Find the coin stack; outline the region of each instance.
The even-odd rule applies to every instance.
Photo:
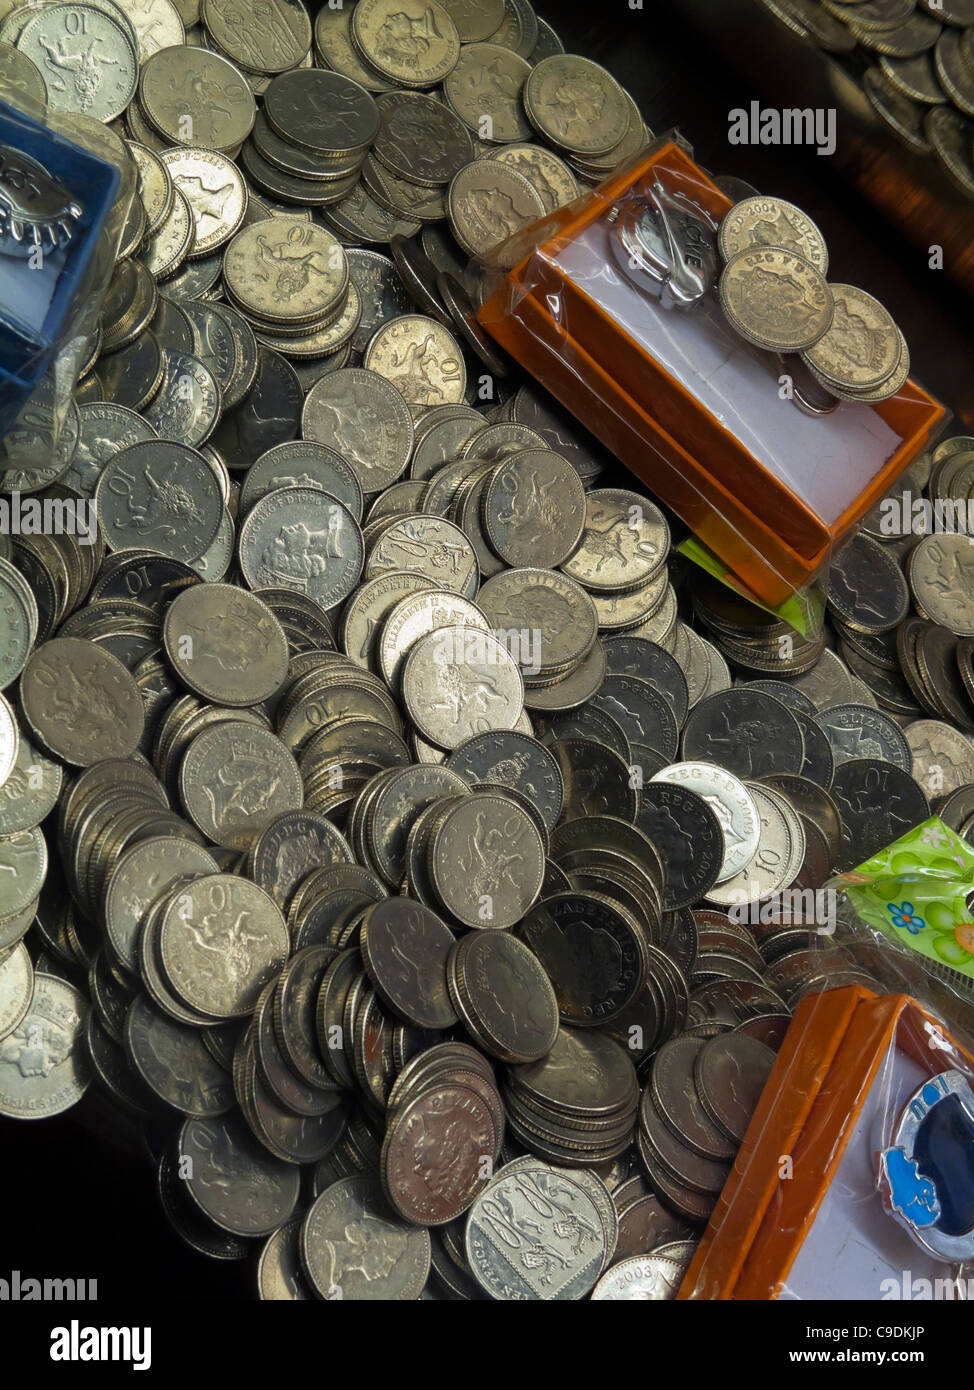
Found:
[[[347,258],[338,242],[322,227],[306,223],[300,217],[277,217],[270,228],[258,224],[236,234],[228,246],[224,260],[224,288],[229,301],[245,316],[260,344],[273,349],[283,343],[291,356],[315,355],[345,346],[358,326],[361,309],[357,291],[350,284]],[[286,307],[271,293],[259,267],[268,260],[282,266],[281,274],[295,289]],[[310,279],[310,269],[317,272],[316,279]]]
[[[587,184],[596,184],[635,155],[653,137],[631,95],[602,67],[588,59],[562,53],[535,65],[527,76],[523,92],[523,109],[533,129],[552,147],[567,157],[576,174]]]
[[[909,377],[910,357],[906,341],[891,315],[878,301],[857,287],[827,283],[828,249],[820,230],[799,208],[781,199],[757,195],[737,201],[721,222],[717,243],[726,263],[719,284],[720,303],[732,328],[755,346],[782,354],[795,354],[829,399],[875,404],[896,395]]]
[[[974,36],[974,7],[966,0],[901,0],[882,6],[842,3],[831,0],[760,0],[765,7],[805,41],[832,54],[843,56],[877,114],[906,147],[924,156],[932,153],[956,184],[969,197],[974,198]]]
[[[136,20],[104,0],[82,7],[114,63],[95,88],[50,90],[81,137],[138,168],[138,198],[121,209],[117,263],[75,398],[57,435],[47,386],[31,419],[0,442],[0,495],[97,505],[97,531],[0,537],[0,604],[7,618],[0,683],[0,1115],[39,1119],[78,1104],[153,1160],[164,1216],[194,1250],[223,1261],[256,1255],[262,1298],[673,1298],[801,997],[843,983],[908,988],[891,958],[843,924],[824,938],[807,921],[739,919],[789,887],[816,888],[936,812],[974,838],[974,589],[969,536],[914,533],[912,501],[964,503],[972,487],[974,439],[945,440],[895,488],[866,524],[831,567],[825,630],[804,638],[702,575],[688,582],[660,507],[617,477],[598,444],[488,344],[474,318],[483,264],[518,226],[562,204],[624,155],[636,121],[601,68],[572,58],[524,0],[362,0],[311,20],[284,0],[247,18],[216,0],[199,17],[157,0]],[[65,4],[15,9],[0,22],[0,74],[27,97],[45,90],[30,53],[73,41]],[[511,1237],[554,1254],[514,1269],[495,1240],[499,1212]]]
[[[355,186],[378,127],[378,113],[373,98],[350,79],[314,68],[304,68],[272,78],[264,94],[262,107],[241,153],[244,169],[258,189],[275,199],[304,208],[325,207],[341,201]],[[312,120],[312,113],[323,113]]]
[[[774,1052],[752,1035],[738,1033],[705,1039],[687,1036],[676,1038],[661,1047],[654,1058],[651,1083],[642,1093],[637,1139],[640,1155],[655,1188],[666,1195],[671,1205],[689,1220],[705,1219],[722,1187],[774,1063]]]
[[[813,638],[797,638],[788,624],[736,595],[732,590],[701,572],[692,576],[689,587],[695,615],[703,626],[713,634],[722,653],[736,668],[758,675],[799,675],[815,666],[825,650],[824,632]]]
[[[510,1068],[504,1094],[510,1132],[533,1151],[556,1162],[590,1164],[610,1162],[630,1146],[640,1093],[635,1069],[623,1049],[595,1031],[583,1032],[562,1026],[552,1050],[538,1062]],[[570,1071],[581,1079],[569,1102],[558,1084],[559,1074]]]

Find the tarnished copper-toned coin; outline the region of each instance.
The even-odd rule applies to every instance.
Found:
[[[407,1221],[424,1226],[442,1225],[457,1218],[472,1205],[492,1174],[496,1134],[490,1111],[477,1092],[461,1084],[434,1086],[403,1105],[386,1131],[381,1157],[383,1185],[394,1210]]]

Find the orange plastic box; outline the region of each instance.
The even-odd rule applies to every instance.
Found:
[[[480,323],[567,408],[620,458],[733,572],[746,592],[775,608],[822,571],[832,553],[914,457],[934,439],[947,414],[944,407],[910,379],[894,398],[877,405],[842,406],[842,410],[874,410],[895,437],[889,455],[829,524],[806,502],[807,488],[786,486],[719,417],[679,381],[608,309],[605,288],[612,276],[575,277],[565,271],[565,251],[625,198],[659,175],[670,192],[684,192],[719,221],[732,205],[673,138],[655,144],[585,200],[551,215],[528,234],[533,246],[491,292],[479,312]],[[768,372],[769,397],[778,397],[774,373]],[[805,429],[820,422],[803,418]]]
[[[929,1259],[883,1208],[873,1169],[861,1150],[873,1147],[869,1134],[876,1114],[896,1115],[917,1083],[954,1066],[970,1071],[974,1060],[933,1016],[907,995],[876,996],[865,988],[851,986],[804,998],[798,1007],[733,1168],[679,1292],[678,1299],[757,1300],[804,1297],[881,1299],[892,1295],[882,1287],[904,1271],[931,1281],[950,1277],[952,1266]],[[823,1247],[833,1256],[821,1269]]]

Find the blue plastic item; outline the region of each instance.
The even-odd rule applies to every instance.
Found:
[[[0,142],[34,158],[69,189],[84,209],[64,256],[64,263],[46,313],[39,328],[15,316],[0,296],[0,440],[4,437],[39,384],[70,325],[78,298],[89,290],[89,270],[96,245],[118,191],[121,176],[118,168],[69,140],[0,99]],[[4,268],[20,267],[19,274],[36,275],[27,262],[4,256]]]

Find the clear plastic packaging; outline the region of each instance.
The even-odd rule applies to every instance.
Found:
[[[958,1026],[965,1026],[965,1015],[974,1001],[974,919],[970,906],[974,893],[974,849],[936,816],[915,827],[854,870],[839,875],[827,886],[838,895],[838,912],[845,940],[865,947],[870,943],[881,949],[913,991],[935,1008],[951,1012]]]
[[[829,975],[801,999],[736,1161],[680,1293],[680,1298],[918,1300],[968,1298],[974,1291],[965,1269],[974,1259],[974,1042],[969,1034],[974,966],[974,925],[967,905],[974,890],[974,850],[935,816],[827,886],[838,897],[836,935],[809,933],[808,946],[835,970],[838,952],[845,970],[865,967],[881,985],[872,989],[852,983],[829,989]]]
[[[73,396],[80,370],[98,349],[100,308],[114,269],[137,190],[138,171],[122,140],[114,132],[86,116],[42,110],[24,111],[0,100],[0,199],[8,188],[15,196],[24,177],[24,155],[29,176],[36,177],[48,199],[63,198],[74,210],[67,219],[71,234],[57,245],[30,246],[30,230],[18,246],[12,239],[0,258],[0,492],[31,492],[54,480],[61,459],[66,469],[72,437],[76,437]]]
[[[907,994],[880,996],[852,986],[807,996],[799,1006],[732,1171],[680,1291],[680,1299],[792,1299],[892,1301],[969,1298],[965,1266],[974,1254],[974,1221],[970,1161],[974,1130],[974,1059],[942,1021]]]
[[[807,589],[860,519],[942,426],[946,411],[909,378],[886,402],[830,405],[796,360],[754,347],[731,328],[717,301],[715,230],[732,204],[693,161],[679,136],[659,139],[587,197],[548,217],[513,246],[520,263],[492,287],[479,313],[481,323],[691,528],[704,556],[747,596],[776,611]],[[627,250],[641,212],[656,199],[675,212],[663,225],[676,235],[660,237],[661,295],[647,289],[644,277],[627,269]],[[694,244],[700,226],[710,227],[711,246]],[[694,275],[707,280],[706,292],[694,294]],[[816,400],[824,414],[809,410]]]

